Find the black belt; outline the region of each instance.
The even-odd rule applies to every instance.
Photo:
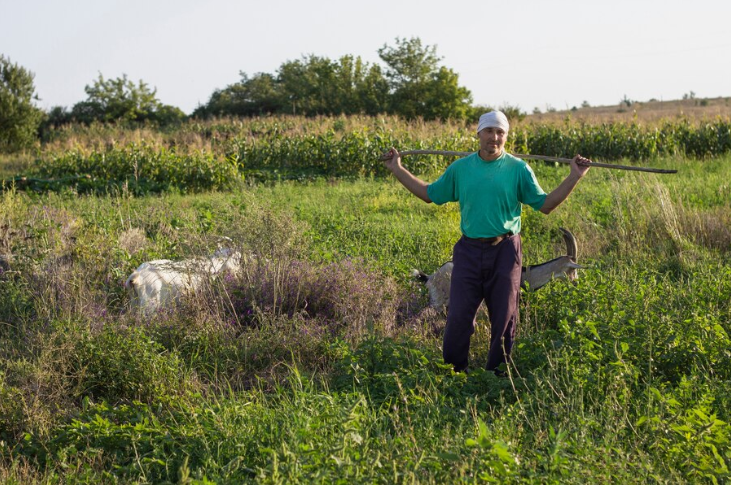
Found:
[[[513,235],[512,231],[502,235],[486,238],[472,238],[465,236],[464,237],[470,240],[489,244],[493,246],[499,244],[503,240]]]

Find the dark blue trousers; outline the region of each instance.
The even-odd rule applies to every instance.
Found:
[[[454,265],[451,280],[450,297],[446,327],[443,342],[443,356],[445,362],[453,365],[456,371],[467,369],[470,339],[474,331],[474,320],[479,306],[484,299],[488,310],[491,326],[491,339],[486,368],[491,371],[497,369],[501,363],[509,361],[517,324],[522,260],[522,248],[520,235],[511,235],[496,245],[464,236],[454,245],[453,258]]]

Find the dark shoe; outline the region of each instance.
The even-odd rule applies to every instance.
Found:
[[[493,373],[497,376],[495,377],[499,377],[503,378],[508,377],[508,373],[505,371],[499,369],[495,369]]]
[[[454,369],[454,372],[458,374],[460,373],[469,374],[470,371],[468,367],[464,367],[466,368],[456,369]]]

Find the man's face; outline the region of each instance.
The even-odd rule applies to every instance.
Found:
[[[487,157],[487,159],[493,159],[498,157],[502,154],[507,138],[507,132],[500,128],[494,127],[487,127],[480,131],[478,135],[480,142],[481,155]]]

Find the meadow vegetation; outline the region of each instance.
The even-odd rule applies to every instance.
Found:
[[[2,158],[5,177],[25,175],[0,193],[0,483],[446,483],[491,481],[509,483],[631,483],[726,482],[731,462],[731,151],[728,120],[672,120],[652,126],[573,123],[515,127],[510,150],[555,155],[601,153],[600,159],[678,169],[674,176],[593,169],[565,205],[548,217],[528,209],[524,215],[523,244],[526,264],[542,262],[562,253],[559,226],[572,230],[579,244],[580,278],[575,286],[560,281],[523,296],[515,363],[505,380],[483,371],[490,336],[485,313],[479,313],[471,353],[471,374],[456,374],[440,360],[444,316],[426,307],[427,295],[409,276],[412,267],[430,272],[446,261],[459,234],[457,207],[425,205],[384,174],[376,159],[387,147],[469,149],[476,143],[469,129],[458,123],[403,122],[395,118],[277,118],[192,122],[167,131],[119,130],[103,125],[60,128],[36,154]],[[239,275],[210,281],[195,297],[148,317],[134,311],[121,283],[143,261],[211,254],[225,235],[236,248],[257,255]],[[551,190],[568,170],[548,163],[531,163],[544,189]],[[426,179],[433,179],[450,160],[424,157],[404,160]]]

